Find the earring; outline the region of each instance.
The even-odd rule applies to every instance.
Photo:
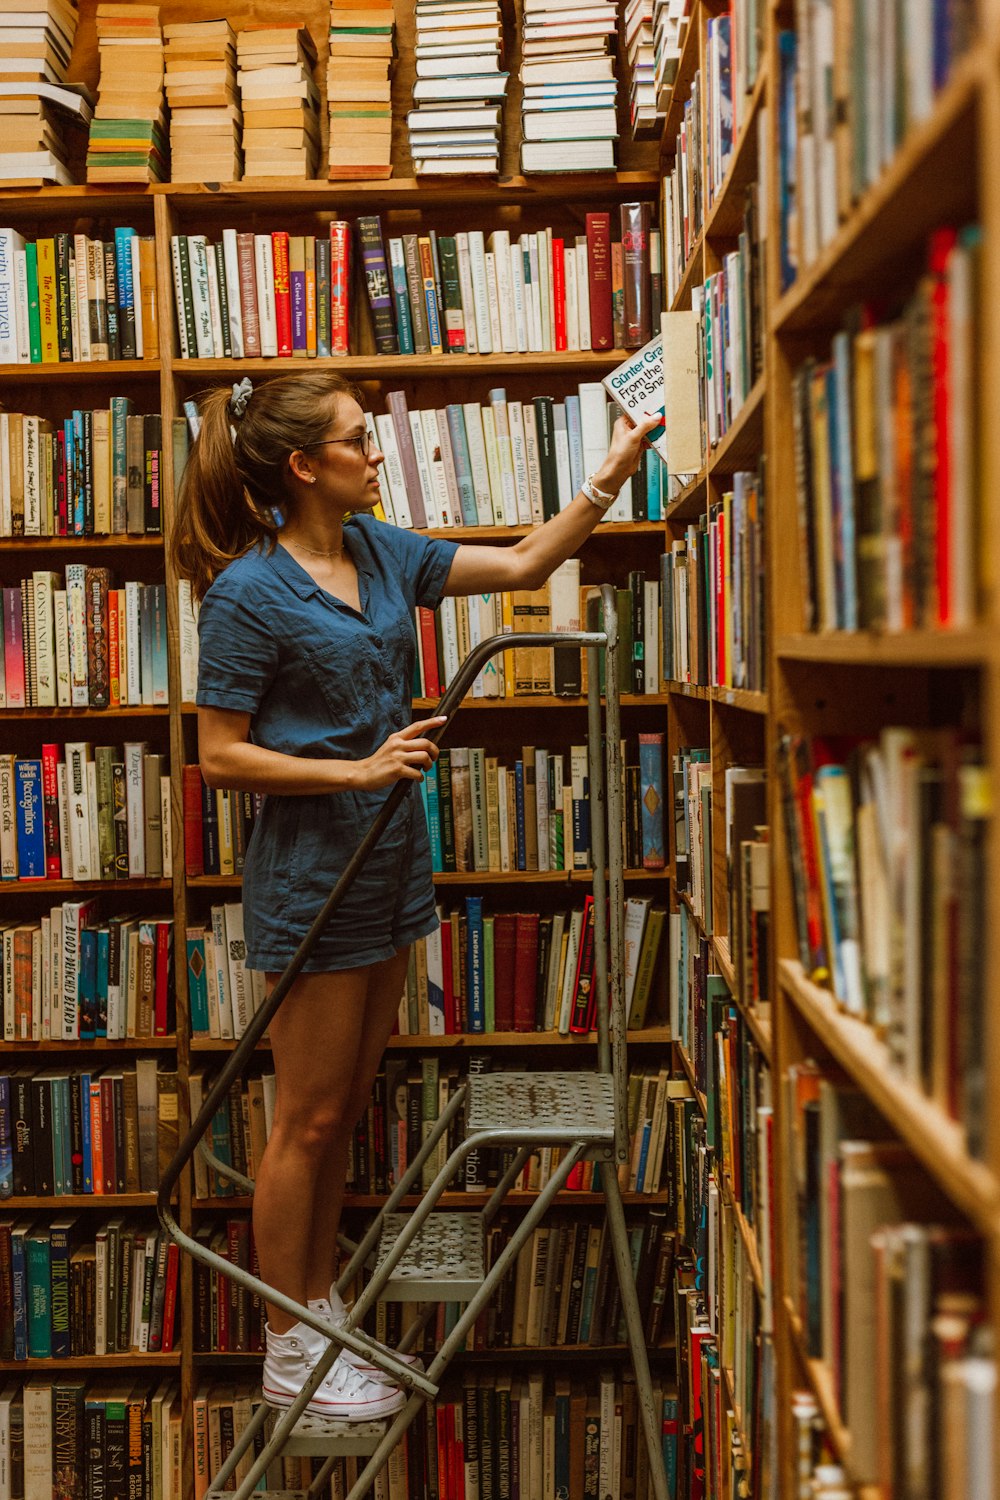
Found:
[[[316,484],[316,476],[310,476],[309,481],[310,484]]]

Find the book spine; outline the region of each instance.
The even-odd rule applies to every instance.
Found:
[[[332,355],[349,353],[349,325],[350,311],[349,292],[351,276],[351,237],[349,224],[345,221],[332,221],[330,226],[330,351]]]
[[[595,351],[610,350],[613,346],[611,275],[610,216],[606,213],[587,213],[586,220],[591,348]]]
[[[360,216],[357,221],[357,230],[367,293],[372,315],[377,352],[381,354],[399,354],[399,345],[392,310],[391,286],[385,254],[379,216]]]
[[[271,236],[273,263],[274,302],[275,306],[276,353],[278,357],[287,357],[293,354],[291,292],[289,254],[289,234],[285,231],[274,231]]]

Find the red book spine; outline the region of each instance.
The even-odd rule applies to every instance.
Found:
[[[202,811],[202,778],[199,765],[185,765],[182,770],[185,865],[185,874],[190,877],[204,874]]]
[[[435,1411],[436,1422],[437,1462],[439,1493],[443,1496],[447,1495],[450,1500],[450,1486],[448,1482],[448,1455],[449,1445],[447,1417],[447,1407],[443,1404],[438,1404]]]
[[[59,431],[56,435],[56,496],[57,534],[66,535],[68,530],[67,519],[67,482],[65,452],[65,432]]]
[[[91,1156],[90,1171],[93,1195],[104,1195],[105,1191],[103,1169],[103,1148],[102,1097],[101,1082],[98,1077],[92,1081],[90,1089],[91,1141]]]
[[[167,1027],[172,955],[172,923],[160,920],[156,925],[156,941],[154,979],[154,1000],[153,1035],[159,1037],[168,1035]]]
[[[167,1353],[173,1351],[179,1264],[179,1247],[175,1242],[171,1242],[168,1248],[165,1281],[161,1353]]]
[[[437,651],[437,644],[434,611],[423,607],[418,607],[418,611],[423,663],[425,696],[435,699],[439,698],[442,692]]]
[[[254,234],[249,232],[238,232],[237,237],[237,255],[244,353],[246,357],[260,357],[261,353],[259,316],[256,289]]]
[[[290,357],[292,353],[292,327],[289,252],[289,234],[284,231],[276,231],[272,233],[276,329],[278,357]]]
[[[443,1002],[445,1034],[450,1035],[457,1034],[459,1029],[456,1009],[453,979],[452,937],[450,923],[445,919],[441,924],[442,974]]]
[[[578,958],[569,1030],[571,1034],[587,1034],[592,1026],[592,999],[594,956],[594,913],[593,896],[589,895],[585,898],[583,927]]]
[[[610,217],[608,213],[587,213],[586,228],[588,251],[588,270],[591,336],[591,346],[594,351],[610,350],[613,346],[612,304],[611,299],[611,256]]]
[[[555,351],[563,351],[567,349],[565,268],[564,253],[564,240],[555,238],[552,242],[552,292],[554,308],[555,336]]]
[[[217,1329],[216,1350],[220,1352],[230,1352],[231,1348],[230,1337],[229,1278],[216,1270],[213,1274],[213,1294],[216,1305],[216,1325]]]
[[[937,623],[946,626],[952,624],[951,471],[952,424],[950,419],[951,385],[949,334],[949,298],[947,267],[957,239],[954,228],[941,228],[931,236],[928,266],[933,279],[931,335],[934,421],[936,438],[935,527]]]
[[[55,744],[42,744],[42,778],[43,812],[46,861],[46,878],[59,880],[62,876],[58,795],[58,778],[59,746]]]
[[[513,1020],[513,1030],[520,1032],[529,1032],[535,1030],[539,920],[538,912],[530,913],[519,913],[516,918],[515,941]]]
[[[517,918],[512,913],[498,913],[494,920],[494,1032],[509,1032],[515,1029],[516,944]]]
[[[345,221],[335,221],[330,224],[330,303],[331,307],[330,328],[330,341],[331,355],[347,354],[349,350],[349,288],[350,266],[350,225]]]

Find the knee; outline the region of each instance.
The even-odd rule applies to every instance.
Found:
[[[296,1152],[318,1160],[323,1159],[334,1145],[353,1128],[354,1118],[349,1112],[347,1101],[325,1100],[308,1108],[299,1107],[275,1123],[275,1133],[280,1133],[284,1143]]]

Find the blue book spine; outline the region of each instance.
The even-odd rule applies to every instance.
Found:
[[[651,1121],[647,1120],[643,1125],[639,1159],[637,1167],[636,1186],[636,1192],[646,1191],[644,1180],[651,1130]]]
[[[13,1232],[11,1236],[11,1266],[13,1309],[14,1359],[22,1362],[28,1358],[28,1295],[26,1234],[23,1230]]]
[[[661,869],[665,867],[663,803],[663,734],[645,733],[639,735],[641,819],[643,867],[647,869]]]
[[[134,290],[132,272],[132,256],[129,242],[136,232],[130,228],[116,228],[114,232],[116,269],[117,273],[119,306],[121,310],[134,309]]]
[[[650,521],[662,521],[662,479],[664,467],[655,450],[650,449],[645,454],[647,489],[647,516]]]
[[[331,356],[330,337],[330,264],[331,252],[329,239],[317,235],[315,252],[316,272],[317,334],[317,357],[327,357]]]
[[[581,1299],[578,1343],[582,1345],[589,1342],[597,1277],[597,1268],[593,1266],[588,1266],[585,1271]]]
[[[99,1038],[107,1038],[107,1018],[109,975],[109,956],[110,936],[107,928],[102,928],[97,930],[96,961],[96,991],[95,1036]]]
[[[440,807],[440,788],[436,761],[425,774],[425,778],[422,784],[425,794],[428,829],[432,861],[432,868],[435,873],[440,873],[444,870]]]
[[[221,1162],[228,1166],[232,1166],[229,1129],[229,1114],[228,1103],[224,1103],[212,1118],[210,1150]],[[231,1179],[221,1176],[213,1170],[210,1175],[210,1186],[214,1196],[222,1197],[232,1196],[235,1190]]]
[[[73,535],[83,536],[86,531],[86,510],[84,460],[85,447],[84,442],[84,419],[82,410],[73,410],[74,452],[73,521]]]
[[[209,1036],[209,1026],[206,963],[204,933],[191,930],[187,936],[186,944],[189,1008],[192,1032],[197,1035]]]
[[[401,354],[410,354],[415,352],[412,322],[406,276],[405,262],[402,255],[402,246],[401,241],[398,257],[394,250],[395,241],[390,241],[391,280],[397,332]]]
[[[81,1119],[83,1189],[84,1193],[93,1193],[93,1162],[90,1097],[92,1080],[89,1072],[84,1072],[74,1082],[80,1093]]]
[[[526,869],[526,841],[524,795],[524,769],[522,760],[516,760],[515,765],[515,811],[516,833],[516,868],[522,871]]]
[[[9,1074],[0,1074],[0,1200],[11,1198],[13,1191],[12,1115],[11,1108],[10,1079]]]
[[[50,1232],[50,1268],[51,1286],[50,1299],[51,1321],[51,1346],[53,1358],[64,1358],[70,1356],[69,1282],[70,1232],[65,1224],[52,1225]]]
[[[19,760],[15,762],[18,872],[20,879],[44,879],[46,874],[42,797],[41,760]]]
[[[48,1230],[43,1229],[32,1233],[27,1237],[26,1254],[28,1323],[28,1357],[33,1358],[50,1358],[52,1354],[51,1341],[51,1285],[50,1252]]]
[[[578,493],[585,479],[582,431],[579,396],[571,396],[566,397],[565,404],[571,480],[571,485],[574,496]]]
[[[482,1034],[485,1030],[485,993],[483,959],[483,910],[481,897],[466,897],[467,939],[468,1028],[470,1032]]]
[[[678,1399],[673,1397],[665,1397],[663,1401],[662,1418],[662,1448],[669,1500],[676,1500],[677,1492],[677,1451],[679,1416]]]
[[[93,928],[83,928],[80,934],[80,952],[78,976],[77,1000],[80,1040],[94,1040],[96,1035],[97,934]]]
[[[62,424],[66,487],[66,529],[69,534],[75,534],[75,509],[74,504],[75,484],[74,479],[75,445],[74,423],[72,417],[66,417]]]
[[[478,513],[464,413],[461,404],[449,404],[446,409],[454,462],[464,524],[471,526],[478,525]]]

